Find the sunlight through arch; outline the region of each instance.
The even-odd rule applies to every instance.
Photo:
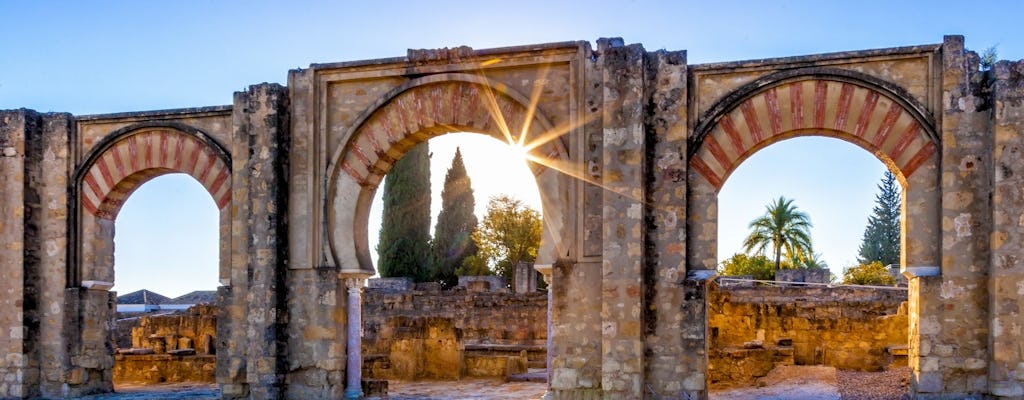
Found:
[[[447,170],[451,164],[456,148],[460,148],[474,193],[475,213],[479,221],[485,216],[487,203],[490,197],[499,194],[510,194],[521,200],[530,207],[542,213],[540,194],[535,177],[528,164],[528,148],[517,144],[509,144],[487,135],[467,132],[456,132],[429,139],[431,158],[431,233],[433,233],[441,207],[441,195]],[[379,239],[379,230],[381,225],[383,205],[383,182],[375,193],[369,216],[368,238],[372,261],[376,267],[378,261],[376,249]]]

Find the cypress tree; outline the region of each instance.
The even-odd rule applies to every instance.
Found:
[[[901,202],[901,192],[894,175],[887,170],[878,186],[879,192],[876,196],[876,204],[868,221],[859,250],[858,262],[865,265],[875,262],[879,262],[883,265],[896,264],[900,262],[901,246],[900,242],[901,230],[900,222]]]
[[[434,254],[433,260],[434,266],[431,280],[440,282],[446,287],[451,287],[458,283],[455,270],[462,264],[464,259],[476,253],[478,248],[471,238],[478,222],[474,213],[475,201],[470,179],[467,175],[460,149],[458,147],[447,172],[441,196],[442,206],[435,228],[432,245]]]
[[[410,150],[398,161],[386,176],[384,187],[382,224],[377,249],[379,257],[378,271],[382,277],[409,277],[418,282],[427,281],[430,276],[429,266],[430,246],[430,194],[429,148],[427,142],[423,142]]]

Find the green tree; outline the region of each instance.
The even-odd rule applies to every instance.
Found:
[[[991,46],[984,51],[981,55],[979,61],[981,71],[987,71],[992,69],[997,61],[998,61],[997,46]]]
[[[377,249],[379,257],[379,272],[382,277],[409,277],[419,282],[429,280],[430,232],[430,194],[429,148],[426,141],[413,148],[395,164],[386,177],[384,187],[382,224]]]
[[[828,269],[828,265],[822,258],[821,253],[808,253],[804,259],[800,260],[791,260],[791,263],[798,268],[815,269]]]
[[[740,253],[736,253],[731,257],[721,262],[719,266],[719,274],[726,276],[740,276],[749,275],[758,280],[774,280],[775,274],[772,261],[763,255],[751,255]]]
[[[900,241],[901,231],[900,220],[901,198],[900,188],[897,184],[895,176],[887,170],[878,186],[879,192],[876,196],[876,204],[866,226],[859,250],[858,260],[859,264],[868,264],[877,261],[883,265],[898,264],[900,260],[901,245]]]
[[[486,255],[482,254],[478,251],[477,253],[465,258],[460,266],[456,270],[456,276],[473,276],[494,275],[494,272],[490,269]]]
[[[535,260],[540,243],[542,230],[541,213],[528,207],[520,200],[507,195],[493,196],[489,201],[486,214],[473,236],[474,241],[478,247],[478,254],[495,273],[511,281],[516,265],[520,262],[531,262]]]
[[[770,246],[773,252],[775,270],[781,269],[782,261],[782,253],[785,252],[787,259],[803,262],[812,251],[811,240],[809,230],[812,225],[808,216],[792,204],[792,200],[780,197],[773,202],[766,205],[766,214],[750,222],[749,226],[752,230],[750,234],[744,241],[745,251],[749,253],[753,250],[761,254]]]
[[[460,149],[457,148],[450,167],[447,172],[441,196],[442,206],[435,228],[433,242],[433,268],[431,280],[440,282],[446,287],[451,287],[457,284],[456,270],[467,257],[476,254],[477,248],[471,237],[478,222],[474,213],[475,201],[470,179],[467,175]]]
[[[848,269],[844,272],[843,284],[869,285],[894,285],[896,280],[889,272],[888,268],[880,262],[877,261],[866,264],[862,264]]]

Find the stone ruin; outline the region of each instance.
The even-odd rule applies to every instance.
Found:
[[[42,113],[24,109],[0,111],[0,238],[0,267],[5,273],[1,302],[0,397],[67,397],[112,391],[113,259],[114,222],[126,198],[148,180],[171,171],[189,174],[207,189],[220,211],[220,313],[217,318],[216,379],[224,398],[358,398],[362,392],[362,315],[364,280],[375,273],[366,236],[370,203],[383,177],[408,148],[437,135],[463,130],[536,144],[529,150],[542,201],[545,227],[536,265],[550,284],[547,343],[550,398],[571,399],[670,397],[706,398],[710,380],[707,285],[717,265],[718,190],[747,156],[780,140],[811,134],[844,139],[877,156],[898,178],[904,190],[902,274],[908,278],[908,361],[913,398],[1024,397],[1024,353],[1019,342],[1024,297],[1017,286],[1024,276],[1024,134],[1024,63],[1000,61],[985,71],[960,36],[948,36],[935,44],[746,61],[688,64],[685,51],[652,50],[614,38],[491,49],[413,50],[406,57],[312,65],[289,72],[287,85],[259,84],[235,94],[231,105],[97,115]]]
[[[708,293],[709,363],[709,377],[711,388],[754,385],[756,379],[765,376],[774,368],[781,365],[824,365],[846,370],[878,371],[892,367],[907,365],[908,335],[907,290],[897,288],[891,289],[849,286],[720,286],[713,284]]]

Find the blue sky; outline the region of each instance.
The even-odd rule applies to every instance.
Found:
[[[0,109],[19,108],[87,114],[230,104],[233,93],[257,82],[285,83],[288,70],[318,63],[404,56],[406,49],[466,46],[481,48],[622,36],[627,43],[642,43],[647,50],[687,50],[690,64],[936,43],[946,34],[965,34],[967,47],[979,51],[996,44],[1001,59],[1024,58],[1024,41],[1015,38],[1024,6],[1006,0],[973,4],[961,1],[898,2],[888,1],[751,1],[747,2],[669,1],[515,1],[491,5],[478,1],[392,2],[383,7],[372,2],[262,2],[258,1],[92,2],[14,1],[0,2],[0,36],[6,40],[0,60]],[[812,216],[818,250],[837,271],[850,260],[844,247],[856,249],[883,167],[860,148],[826,139],[798,139],[771,146],[745,162],[726,184],[720,197],[723,228],[741,232],[772,196],[787,195]],[[185,178],[170,176],[146,185],[127,202],[118,221],[117,287],[121,294],[144,286],[170,296],[216,286],[216,213],[208,196]],[[163,235],[164,239],[124,244],[123,240],[147,235]],[[183,244],[171,246],[168,237],[185,238]],[[723,247],[733,240],[726,231],[721,232]],[[433,171],[443,175],[449,159]]]

